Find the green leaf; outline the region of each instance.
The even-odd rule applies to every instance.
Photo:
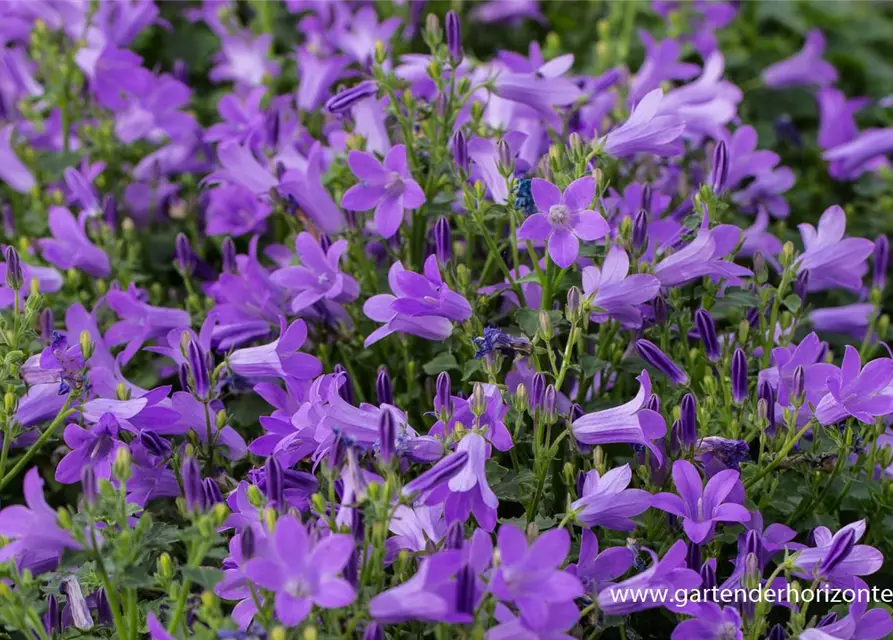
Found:
[[[182,572],[183,576],[190,579],[193,582],[209,590],[214,588],[215,585],[222,581],[224,575],[222,570],[210,567],[197,567],[199,568],[183,567]]]
[[[467,381],[473,377],[482,367],[483,361],[478,359],[473,359],[466,362],[463,369],[463,373],[462,380],[463,382]]]
[[[784,306],[790,311],[794,314],[798,313],[801,307],[802,303],[800,297],[794,294],[789,294],[783,301]]]
[[[459,371],[459,365],[452,353],[447,351],[439,354],[427,363],[423,365],[423,369],[427,375],[432,376],[444,371],[455,370]]]
[[[606,364],[605,362],[592,355],[582,355],[580,359],[580,367],[583,374],[587,376],[591,376],[595,374],[596,371]]]
[[[736,308],[743,308],[756,307],[759,301],[753,293],[741,288],[729,288],[717,302],[714,308],[720,311],[725,311]]]

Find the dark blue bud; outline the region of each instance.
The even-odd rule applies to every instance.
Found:
[[[458,521],[453,521],[449,526],[444,537],[444,547],[447,549],[453,549],[457,550],[463,548],[465,540],[464,535],[464,524]]]
[[[792,381],[791,397],[798,403],[802,402],[805,392],[805,377],[804,368],[801,366],[797,366],[794,371]]]
[[[47,343],[52,341],[55,327],[54,318],[54,314],[51,308],[47,307],[41,311],[39,318],[39,323],[41,339]]]
[[[713,362],[718,361],[721,356],[721,350],[714,321],[710,313],[704,309],[698,309],[695,313],[695,322],[699,336],[704,345],[705,352],[708,359]]]
[[[52,637],[62,633],[62,626],[61,613],[56,596],[50,593],[47,600],[47,609],[43,617],[43,625],[46,632]]]
[[[194,271],[196,263],[196,258],[191,246],[188,237],[183,233],[177,233],[175,245],[175,260],[177,269],[182,273],[189,276]]]
[[[652,209],[653,197],[653,192],[652,188],[650,184],[647,184],[643,187],[642,192],[641,209],[645,211],[646,213],[650,213]]]
[[[697,570],[702,566],[701,557],[701,546],[688,540],[686,544],[687,548],[686,562],[689,569]]]
[[[541,372],[537,372],[534,376],[531,383],[531,387],[529,391],[530,395],[530,407],[535,410],[542,406],[546,387],[546,382],[545,375]]]
[[[384,640],[384,635],[383,628],[378,624],[374,622],[370,622],[367,626],[364,632],[363,636],[363,640]]]
[[[667,303],[665,298],[659,294],[652,303],[653,307],[653,312],[655,324],[662,325],[666,323],[668,312]]]
[[[700,574],[702,581],[701,587],[705,590],[712,590],[717,584],[716,572],[714,567],[714,563],[707,561],[700,567]]]
[[[206,354],[196,340],[192,339],[189,343],[187,349],[187,357],[192,375],[193,391],[197,397],[204,400],[208,398],[210,391],[210,379]]]
[[[366,98],[376,95],[378,87],[376,83],[372,81],[363,81],[355,86],[340,92],[329,99],[324,106],[325,110],[333,114],[342,114],[346,112],[357,103]]]
[[[684,396],[680,405],[680,434],[681,444],[686,447],[691,447],[695,445],[697,441],[697,402],[695,396],[690,393]]]
[[[681,385],[687,384],[689,379],[688,375],[653,343],[645,339],[641,339],[636,342],[636,349],[644,361],[668,377],[674,384]]]
[[[793,292],[801,301],[801,303],[805,303],[808,294],[809,278],[810,274],[808,269],[805,269],[799,272],[793,286]]]
[[[104,197],[102,205],[102,213],[105,224],[112,230],[116,229],[118,218],[118,211],[116,197],[110,193]]]
[[[472,615],[474,612],[475,606],[476,574],[472,568],[467,563],[460,571],[457,577],[456,598],[456,611],[461,614]]]
[[[885,288],[889,257],[889,242],[886,235],[881,235],[876,239],[873,257],[873,287],[882,290]]]
[[[203,481],[203,490],[206,508],[209,508],[216,504],[223,502],[223,496],[216,482],[211,478],[205,478]]]
[[[436,391],[435,400],[436,410],[444,412],[448,417],[452,412],[451,387],[451,381],[449,373],[445,372],[441,372],[436,379]]]
[[[452,149],[454,161],[458,169],[467,173],[469,169],[469,158],[466,137],[461,129],[457,129],[452,137]]]
[[[332,241],[331,237],[327,234],[321,233],[318,239],[319,245],[324,254],[328,252],[332,245]]]
[[[759,383],[758,390],[758,400],[763,400],[766,402],[767,412],[767,419],[769,423],[769,429],[774,428],[776,424],[775,415],[775,402],[776,404],[775,390],[768,381],[764,380]]]
[[[767,640],[787,640],[787,635],[784,628],[781,624],[775,624],[770,631]]]
[[[256,537],[252,527],[245,527],[239,535],[239,550],[240,548],[242,562],[254,557],[256,550]]]
[[[15,248],[8,244],[4,251],[4,257],[6,264],[6,283],[12,290],[19,290],[23,286],[24,280],[24,275],[19,255]]]
[[[341,385],[338,389],[339,396],[349,404],[354,405],[354,400],[353,387],[351,379],[345,367],[339,363],[333,367],[333,373],[342,377],[342,381]]]
[[[452,64],[456,67],[461,61],[463,56],[462,52],[461,35],[461,24],[459,16],[456,12],[451,10],[446,14],[445,25],[445,31],[447,48]]]
[[[265,484],[265,493],[269,503],[276,508],[281,510],[285,507],[284,494],[284,474],[282,464],[272,455],[266,459],[264,468]]]
[[[182,363],[178,369],[178,375],[180,386],[183,391],[188,391],[190,387],[189,378],[189,367],[186,363]]]
[[[632,231],[631,247],[635,253],[641,255],[646,249],[648,241],[648,213],[644,208],[638,210],[634,219]]]

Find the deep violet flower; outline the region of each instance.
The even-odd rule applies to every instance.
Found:
[[[250,559],[245,568],[246,575],[256,584],[275,593],[275,612],[280,621],[290,627],[297,626],[307,617],[314,605],[327,609],[346,607],[357,597],[354,589],[347,581],[338,576],[347,564],[350,555],[354,550],[354,540],[350,535],[332,534],[315,543],[304,525],[288,514],[279,519],[273,532],[270,546],[265,556]]]
[[[549,254],[557,266],[564,268],[571,266],[578,256],[580,240],[595,241],[605,236],[610,230],[608,225],[600,215],[591,209],[595,194],[595,180],[591,177],[583,177],[572,182],[563,193],[554,184],[539,178],[534,178],[531,183],[531,190],[538,212],[526,219],[518,231],[518,238],[522,240],[547,241]]]
[[[471,307],[465,298],[449,289],[442,279],[436,256],[431,254],[425,262],[423,274],[407,271],[399,261],[394,263],[389,270],[388,280],[393,294],[379,294],[367,300],[363,307],[364,314],[371,319],[385,324],[367,337],[364,344],[367,348],[371,345],[394,332],[408,333],[430,340],[444,340],[451,335],[453,328],[452,321],[463,322],[471,317]]]
[[[603,588],[619,577],[623,575],[632,567],[634,560],[634,554],[629,548],[622,546],[607,548],[600,552],[598,539],[591,529],[585,527],[582,531],[582,539],[578,556],[578,563],[569,565],[566,569],[567,572],[577,576],[582,582],[588,594],[596,594]]]
[[[855,291],[862,287],[862,280],[868,269],[866,259],[873,253],[874,243],[866,238],[844,238],[846,223],[846,215],[841,207],[834,205],[825,210],[819,220],[817,229],[807,222],[798,225],[805,250],[798,262],[798,272],[809,270],[808,290],[812,292],[839,287]]]
[[[573,434],[578,441],[591,445],[623,443],[647,447],[659,463],[664,459],[661,452],[653,441],[666,435],[666,424],[661,414],[645,407],[651,395],[651,383],[647,371],[643,370],[638,379],[641,387],[635,398],[623,405],[613,408],[587,414],[575,420],[572,425]]]
[[[813,86],[825,86],[833,84],[838,76],[836,68],[822,58],[825,47],[825,37],[819,28],[808,31],[803,48],[795,56],[771,65],[762,71],[761,77],[766,86],[777,88],[789,87],[802,85]]]
[[[627,327],[639,327],[642,323],[641,305],[653,299],[659,292],[660,282],[655,276],[648,274],[637,274],[629,275],[629,257],[624,249],[618,245],[614,245],[608,252],[601,268],[593,266],[584,268],[582,274],[583,293],[587,296],[593,309],[591,317],[594,322],[603,322],[609,319],[615,320]]]
[[[456,449],[457,453],[467,453],[467,459],[462,468],[443,485],[425,499],[425,504],[431,505],[443,502],[445,519],[448,524],[456,521],[465,522],[473,514],[479,526],[486,531],[492,531],[495,527],[497,516],[498,499],[490,487],[485,473],[485,464],[489,456],[489,446],[482,436],[474,432],[469,432],[461,439]]]
[[[349,302],[357,298],[359,291],[358,283],[352,277],[341,272],[338,265],[348,246],[347,241],[342,239],[334,243],[325,251],[308,232],[301,232],[295,242],[295,248],[302,265],[285,267],[274,272],[271,277],[274,283],[294,292],[294,297],[291,302],[292,313],[299,313],[324,298],[341,303]]]
[[[654,496],[652,506],[677,516],[683,519],[683,528],[690,539],[698,545],[712,538],[716,522],[748,522],[752,516],[742,505],[727,501],[739,480],[739,472],[730,469],[719,472],[709,479],[705,488],[698,472],[692,464],[685,460],[677,460],[673,465],[672,473],[675,485],[679,495],[664,492]]]
[[[298,319],[287,326],[284,316],[280,320],[280,337],[272,342],[265,345],[240,349],[232,353],[228,359],[230,369],[237,375],[248,378],[281,377],[289,376],[302,380],[310,380],[322,373],[322,364],[315,356],[297,351],[307,340],[307,327],[305,321]]]
[[[17,505],[8,506],[0,510],[0,534],[11,541],[0,548],[0,562],[14,560],[19,570],[29,569],[36,574],[53,568],[64,549],[76,549],[80,547],[70,533],[61,529],[57,523],[58,513],[45,502],[43,491],[43,481],[36,466],[27,472],[24,479],[23,493],[27,506]]]
[[[689,380],[688,375],[668,356],[649,340],[641,339],[636,341],[636,350],[644,361],[665,375],[674,385],[686,385]]]
[[[601,526],[608,529],[620,531],[633,531],[636,525],[630,518],[643,512],[651,505],[651,496],[649,492],[637,489],[628,489],[632,476],[629,464],[607,471],[602,477],[597,470],[586,472],[580,498],[571,505],[577,521],[588,527]]]
[[[91,243],[83,228],[68,209],[56,206],[49,209],[48,222],[52,238],[40,239],[39,244],[43,258],[48,262],[62,269],[76,268],[91,276],[102,278],[110,275],[110,266],[109,259],[105,252]]]
[[[94,471],[96,478],[107,479],[111,478],[111,469],[118,448],[128,446],[118,439],[119,428],[118,421],[112,413],[103,415],[98,422],[87,429],[75,424],[70,424],[66,427],[63,437],[67,446],[72,449],[59,463],[56,468],[55,478],[59,482],[67,484],[78,482],[81,476],[81,469],[89,465]]]
[[[815,579],[816,573],[825,581],[841,588],[852,587],[855,576],[869,575],[879,570],[883,563],[883,554],[872,546],[855,544],[864,536],[866,529],[865,520],[860,520],[843,527],[834,534],[824,526],[816,527],[811,534],[816,543],[814,547],[803,548],[797,553],[794,564],[798,571],[796,575],[808,579]],[[832,553],[836,556],[833,563],[827,562]]]
[[[134,287],[125,292],[118,290],[110,291],[106,297],[107,304],[121,319],[109,328],[104,337],[106,344],[112,346],[128,343],[124,350],[119,356],[122,362],[127,362],[139,349],[146,340],[166,335],[172,329],[189,327],[191,323],[190,315],[185,310],[148,305],[142,300]]]
[[[370,153],[353,150],[348,155],[347,162],[354,175],[361,181],[349,189],[342,197],[341,206],[347,210],[364,211],[375,209],[374,220],[376,231],[384,238],[389,238],[395,234],[403,221],[405,209],[416,209],[425,203],[425,196],[417,182],[413,180],[407,164],[406,149],[404,145],[395,145],[386,155],[383,163]]]
[[[877,416],[882,416],[893,412],[893,395],[889,395],[888,387],[893,377],[893,358],[879,358],[861,366],[859,351],[851,345],[847,345],[840,370],[826,379],[828,392],[815,408],[815,417],[823,425],[834,424],[851,416],[866,424],[873,424]]]

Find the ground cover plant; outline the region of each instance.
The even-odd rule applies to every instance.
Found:
[[[0,270],[0,630],[14,638],[359,638],[876,640],[893,637],[893,535],[893,351],[889,348],[888,239],[893,227],[893,62],[893,13],[887,4],[847,2],[320,2],[22,0],[0,2],[0,208],[3,240]]]

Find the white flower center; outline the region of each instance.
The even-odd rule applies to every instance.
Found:
[[[309,588],[305,581],[296,578],[288,580],[284,586],[284,590],[293,597],[298,598],[307,598],[310,594]]]
[[[563,204],[558,204],[550,207],[548,214],[549,222],[554,226],[566,226],[570,218],[570,210],[568,206]]]

